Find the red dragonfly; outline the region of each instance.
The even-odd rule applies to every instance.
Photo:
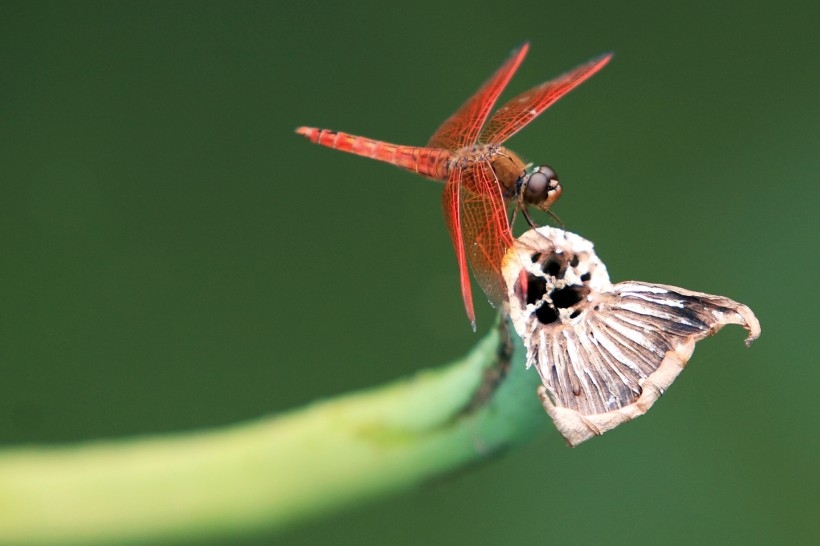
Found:
[[[295,131],[312,142],[343,151],[383,161],[445,183],[442,201],[445,219],[452,239],[460,271],[461,292],[468,317],[475,331],[475,315],[467,263],[493,306],[503,305],[506,293],[501,272],[502,259],[514,240],[506,205],[514,202],[516,211],[521,210],[529,224],[533,224],[527,210],[527,205],[545,211],[560,197],[562,190],[555,172],[546,165],[533,167],[502,144],[529,123],[553,103],[601,69],[611,59],[611,54],[602,55],[558,77],[518,95],[503,106],[487,121],[488,116],[497,99],[525,57],[529,46],[524,42],[467,102],[439,127],[425,147],[397,145],[336,131],[302,126]]]

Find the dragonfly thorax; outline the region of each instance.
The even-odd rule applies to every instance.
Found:
[[[526,175],[526,166],[523,160],[514,153],[503,146],[480,144],[473,147],[463,149],[456,152],[448,164],[448,168],[456,167],[466,170],[472,169],[476,163],[483,162],[490,164],[505,200],[517,198],[521,178]]]
[[[513,152],[500,146],[493,149],[489,160],[501,188],[503,195],[507,198],[514,197],[517,193],[518,182],[526,171],[524,162]]]

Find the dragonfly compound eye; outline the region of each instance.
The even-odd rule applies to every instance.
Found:
[[[526,203],[545,209],[557,200],[560,195],[562,190],[558,180],[558,176],[553,169],[545,165],[541,165],[528,175],[525,181],[523,198]]]

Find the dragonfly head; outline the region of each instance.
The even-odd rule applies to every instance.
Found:
[[[551,167],[544,165],[540,165],[531,171],[525,172],[519,180],[519,195],[524,204],[533,206],[545,211],[558,200],[562,192],[562,188],[558,180],[557,174]]]

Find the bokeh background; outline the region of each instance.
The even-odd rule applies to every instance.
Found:
[[[687,370],[648,416],[574,450],[566,449],[545,415],[545,434],[521,450],[396,498],[350,510],[277,536],[280,544],[632,544],[637,541],[712,544],[806,543],[820,538],[818,447],[818,212],[820,208],[820,43],[816,2],[569,3],[556,1],[444,3],[420,0],[411,3],[353,2],[0,3],[0,444],[56,444],[215,427],[295,407],[320,398],[381,383],[459,357],[475,343],[459,300],[456,265],[440,213],[440,186],[389,166],[314,146],[293,134],[296,125],[324,126],[406,144],[423,144],[440,122],[456,109],[522,40],[531,39],[532,49],[506,98],[606,50],[617,53],[612,63],[514,138],[509,145],[527,159],[550,164],[560,173],[566,194],[555,210],[567,227],[594,241],[614,280],[635,279],[672,284],[731,297],[749,305],[760,317],[764,335],[747,351],[739,327],[700,343]],[[480,302],[479,334],[489,329],[494,311]],[[236,543],[267,544],[272,537],[257,536]]]

